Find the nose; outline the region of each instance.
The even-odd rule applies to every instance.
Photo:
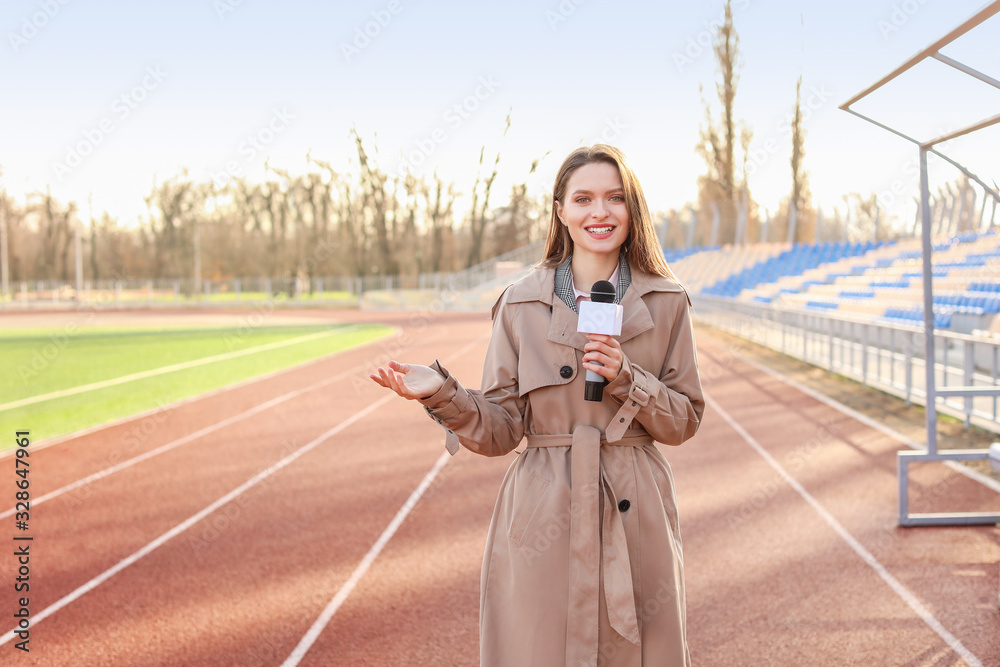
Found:
[[[601,220],[609,216],[610,213],[607,206],[605,202],[599,200],[595,205],[592,215],[596,219]]]

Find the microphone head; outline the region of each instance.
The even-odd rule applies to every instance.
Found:
[[[591,301],[598,303],[613,303],[616,296],[616,288],[610,281],[604,280],[594,282],[591,292]]]

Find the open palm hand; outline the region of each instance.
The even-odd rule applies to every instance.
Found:
[[[411,399],[423,398],[433,395],[444,385],[444,378],[436,371],[428,366],[416,364],[401,363],[390,359],[387,370],[379,366],[376,373],[369,374],[370,378],[381,386],[388,388],[404,398]]]

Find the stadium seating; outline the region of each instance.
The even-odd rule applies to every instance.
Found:
[[[919,238],[907,238],[897,242],[875,243],[763,244],[752,246],[712,248],[667,255],[676,273],[695,293],[744,301],[779,304],[785,307],[822,311],[837,311],[919,326],[923,321],[922,253]],[[988,328],[989,321],[1000,312],[1000,236],[992,232],[983,234],[970,233],[935,240],[932,268],[934,279],[934,321],[937,328],[951,328],[958,321],[958,330],[969,332],[979,328]]]
[[[733,273],[711,285],[704,287],[701,292],[708,295],[747,298],[760,301],[771,301],[783,294],[800,292],[809,286],[823,284],[828,281],[825,277],[810,271],[824,265],[836,263],[843,259],[863,254],[873,249],[877,244],[824,243],[815,245],[798,244],[751,266]],[[768,289],[756,289],[766,284]]]

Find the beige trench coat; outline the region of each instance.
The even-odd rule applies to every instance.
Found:
[[[687,297],[677,282],[632,269],[632,281],[622,300],[624,318],[620,343],[626,358],[619,376],[605,387],[603,402],[585,402],[582,357],[587,335],[577,332],[577,315],[553,293],[555,269],[537,269],[507,289],[493,308],[493,330],[484,364],[482,390],[465,389],[437,360],[432,366],[447,378],[439,392],[421,400],[429,414],[447,429],[446,446],[454,454],[460,444],[479,454],[499,457],[515,449],[527,436],[527,445],[511,465],[503,481],[488,534],[481,579],[480,639],[482,667],[678,666],[691,664],[686,642],[683,561],[672,475],[667,461],[652,441],[677,446],[695,434],[704,410]]]

